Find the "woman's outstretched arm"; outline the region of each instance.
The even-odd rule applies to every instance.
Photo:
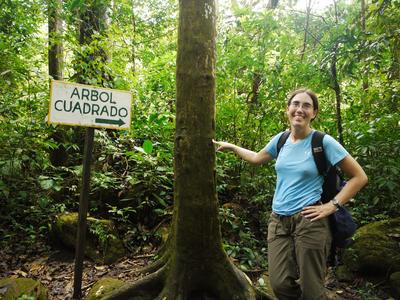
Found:
[[[218,146],[217,151],[231,151],[233,152],[243,159],[251,164],[255,165],[259,165],[264,163],[272,159],[271,155],[266,151],[263,149],[257,153],[257,152],[252,151],[227,142],[217,141],[213,140],[213,143]]]

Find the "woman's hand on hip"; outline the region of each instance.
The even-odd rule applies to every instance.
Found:
[[[327,203],[320,205],[320,204],[309,206],[304,207],[301,212],[302,215],[307,218],[311,221],[315,221],[323,218],[328,216],[332,214],[337,210],[336,206],[331,203],[332,202],[327,202]]]

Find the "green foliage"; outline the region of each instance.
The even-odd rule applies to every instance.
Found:
[[[91,213],[103,214],[107,212],[112,219],[116,222],[124,236],[125,244],[132,249],[136,246],[141,246],[150,241],[152,234],[151,228],[153,228],[171,213],[173,176],[172,163],[172,153],[170,144],[163,144],[144,139],[142,143],[125,135],[110,134],[105,131],[96,131],[95,144],[96,151],[95,155],[97,163],[92,176],[92,193],[90,207]]]
[[[88,228],[90,233],[94,234],[98,239],[101,247],[102,247],[104,252],[105,252],[109,244],[108,241],[116,238],[102,222],[97,220],[96,222],[92,222]]]
[[[220,215],[221,225],[225,238],[224,237],[223,247],[227,254],[239,263],[241,269],[245,271],[263,268],[265,268],[267,263],[266,258],[266,254],[265,241],[264,243],[256,238],[252,228],[250,228],[249,223],[246,219],[250,216],[238,216],[229,208],[222,207],[220,210]]]
[[[369,199],[369,201],[361,200],[357,209],[359,214],[359,219],[367,222],[376,219],[376,214],[389,216],[393,217],[397,215],[400,210],[398,199],[396,192],[400,187],[400,182],[397,180],[400,173],[400,161],[399,157],[400,149],[400,137],[398,128],[400,120],[399,114],[390,114],[377,118],[365,124],[359,124],[366,128],[363,133],[357,131],[356,126],[353,126],[355,140],[350,143],[356,145],[353,149],[353,153],[359,160],[368,174],[370,183],[362,192],[359,197],[361,199]],[[382,159],[382,153],[384,153],[385,160]],[[365,214],[368,210],[369,214]]]
[[[373,300],[377,300],[382,299],[376,292],[376,286],[371,282],[366,281],[357,289],[359,296],[363,299]],[[394,298],[390,298],[388,299],[392,299]]]
[[[288,127],[285,115],[287,93],[297,87],[308,86],[319,94],[320,109],[313,126],[337,138],[336,111],[331,72],[332,60],[336,56],[337,75],[343,98],[341,107],[345,147],[363,166],[369,177],[369,185],[356,197],[352,210],[359,223],[364,224],[374,220],[389,218],[400,214],[400,203],[398,198],[400,166],[399,105],[400,77],[399,58],[400,43],[398,25],[400,9],[397,1],[374,0],[367,6],[366,31],[359,24],[359,2],[336,1],[337,5],[310,15],[305,41],[306,14],[289,7],[274,10],[256,9],[249,6],[230,8],[231,3],[221,3],[218,25],[216,78],[217,82],[216,117],[216,139],[226,140],[258,152],[277,133]],[[78,0],[63,1],[64,31],[62,37],[52,37],[63,41],[65,60],[64,74],[66,79],[132,91],[134,96],[131,131],[96,130],[91,182],[90,213],[114,219],[123,233],[126,244],[132,248],[154,242],[154,228],[171,218],[173,201],[173,137],[175,125],[175,87],[177,24],[177,1],[137,0],[98,1],[100,11],[107,8],[107,18],[82,46],[79,41],[78,20],[91,2]],[[23,235],[28,243],[34,243],[40,235],[45,235],[52,217],[60,212],[77,210],[81,183],[83,130],[55,127],[45,125],[48,101],[47,42],[44,29],[47,21],[45,1],[6,0],[0,3],[0,154],[0,242],[7,242]],[[255,169],[229,153],[217,153],[217,190],[221,206],[227,203],[239,204],[246,212],[239,216],[230,209],[221,208],[220,215],[226,251],[245,269],[265,268],[266,262],[266,228],[276,180],[272,163]],[[51,152],[60,147],[66,150],[65,162],[57,167],[51,163]],[[62,130],[63,139],[58,140],[54,134]]]
[[[33,296],[29,296],[24,294],[23,295],[18,297],[17,300],[34,300],[37,298]]]

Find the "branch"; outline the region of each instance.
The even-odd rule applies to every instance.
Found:
[[[323,47],[324,46],[316,36],[315,38],[315,34],[314,36],[307,28],[304,28],[305,32],[307,32],[307,34],[308,34],[319,44]]]
[[[321,18],[326,25],[330,25],[329,24],[323,16],[310,13],[309,15],[314,17]],[[291,9],[290,12],[292,12],[306,14],[306,12],[298,10]]]

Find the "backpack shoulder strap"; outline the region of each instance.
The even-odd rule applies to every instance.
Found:
[[[323,139],[325,135],[325,133],[319,131],[315,131],[312,137],[311,145],[312,149],[312,152],[319,174],[324,176],[328,173],[327,172],[328,167],[323,145]]]
[[[290,131],[284,131],[280,137],[279,138],[277,145],[277,156],[278,156],[281,149],[283,145],[284,145],[290,134]]]

